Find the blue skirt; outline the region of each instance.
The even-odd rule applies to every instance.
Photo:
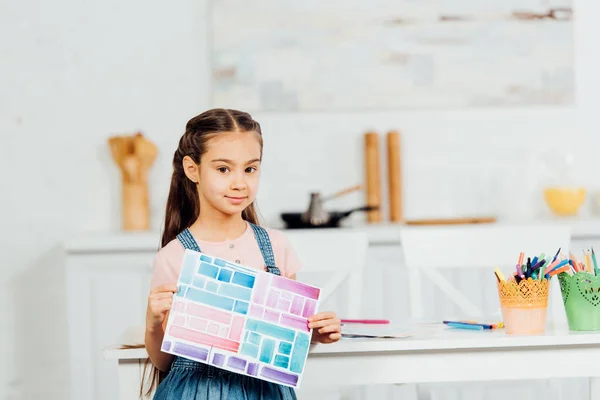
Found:
[[[234,373],[208,365],[185,359],[180,357],[176,357],[168,374],[158,387],[153,399],[158,400],[260,400],[265,399],[272,400],[297,400],[293,388]]]

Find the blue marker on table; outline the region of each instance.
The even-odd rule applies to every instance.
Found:
[[[480,331],[485,329],[483,325],[479,324],[472,324],[456,322],[448,322],[444,324],[446,325],[453,328],[461,329],[474,330],[478,330]]]

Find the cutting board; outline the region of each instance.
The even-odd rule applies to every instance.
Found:
[[[428,219],[410,220],[406,220],[405,223],[407,225],[446,225],[469,224],[492,223],[497,221],[496,217],[471,217],[469,218],[461,218],[439,219]]]

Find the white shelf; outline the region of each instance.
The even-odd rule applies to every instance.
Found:
[[[117,231],[115,232],[101,232],[83,233],[72,238],[65,243],[65,250],[70,253],[140,252],[157,251],[160,247],[160,232],[154,231],[129,233]],[[600,219],[562,219],[560,220],[546,220],[521,222],[499,221],[494,225],[531,225],[563,223],[572,225],[572,239],[585,239],[600,238]],[[403,224],[382,223],[378,224],[345,227],[337,229],[361,230],[367,234],[371,245],[400,245],[400,234]],[[462,225],[468,227],[474,225]]]

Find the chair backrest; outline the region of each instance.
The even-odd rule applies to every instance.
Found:
[[[368,245],[368,238],[365,233],[338,229],[324,229],[314,230],[291,230],[284,232],[302,263],[302,267],[298,275],[301,281],[304,275],[308,273],[322,272],[327,274],[328,278],[325,284],[321,286],[321,302],[327,300],[342,284],[346,284],[346,297],[345,301],[348,317],[360,316],[362,300],[363,270],[366,260]]]
[[[411,316],[418,319],[423,317],[423,302],[421,276],[426,276],[457,305],[462,312],[469,316],[482,316],[483,312],[480,306],[467,299],[439,270],[451,268],[476,268],[489,270],[489,280],[494,280],[493,268],[497,266],[506,274],[511,274],[515,270],[520,251],[531,257],[542,254],[553,256],[558,249],[562,248],[563,254],[569,254],[571,227],[565,224],[549,224],[515,225],[487,224],[485,225],[439,226],[411,226],[401,228],[401,243],[409,277],[409,292]],[[553,309],[555,319],[562,319],[561,314],[564,310],[560,302],[560,291],[556,286],[554,277],[551,290]]]

